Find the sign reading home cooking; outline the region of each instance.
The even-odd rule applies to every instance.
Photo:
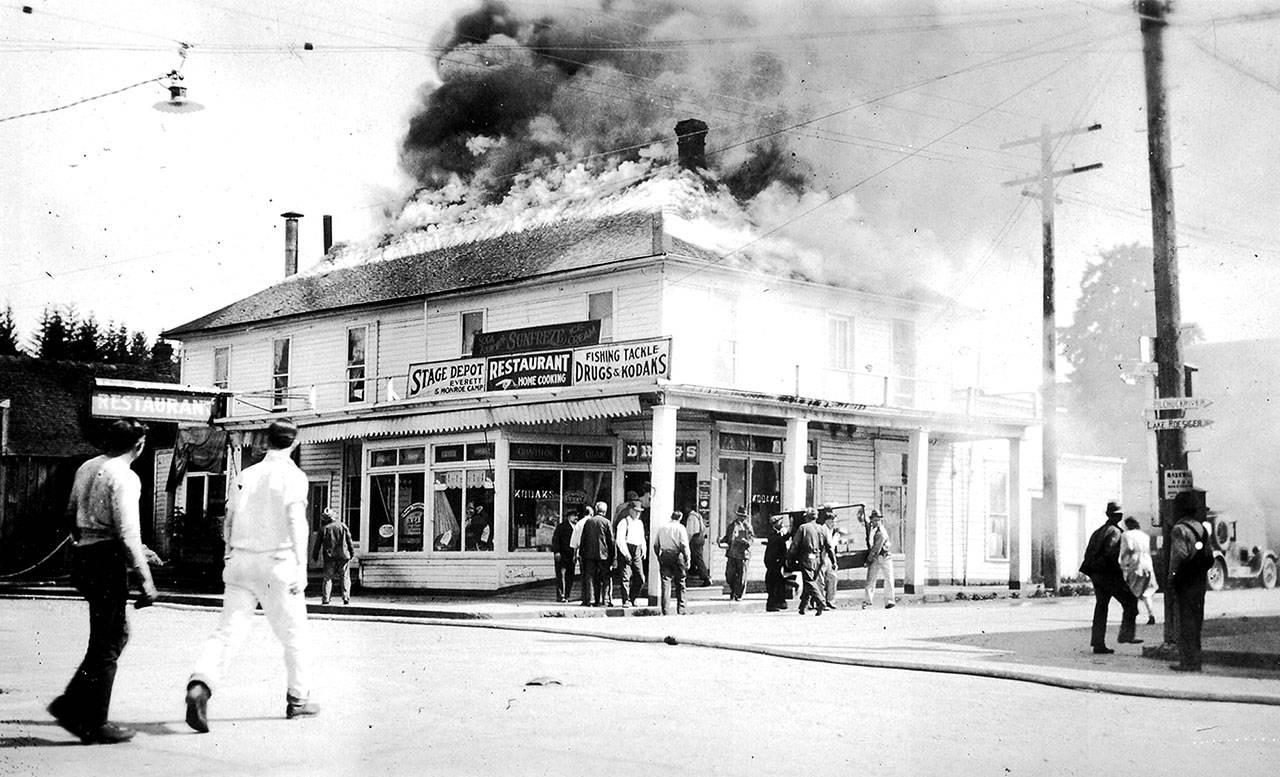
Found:
[[[622,342],[577,349],[573,352],[573,385],[592,385],[629,382],[640,380],[653,381],[670,376],[670,339]]]
[[[570,370],[572,351],[561,351],[548,353],[534,353],[492,357],[487,359],[487,390],[496,392],[529,389],[562,387],[570,385]]]
[[[600,339],[600,320],[589,320],[490,332],[477,332],[473,343],[472,356],[483,356],[569,349],[596,344]]]

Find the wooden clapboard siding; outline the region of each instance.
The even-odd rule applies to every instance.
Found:
[[[549,553],[534,557],[479,558],[472,556],[451,558],[444,555],[429,556],[421,554],[380,554],[361,558],[361,583],[371,588],[424,588],[428,589],[489,591],[554,578],[553,561]]]
[[[951,566],[950,539],[955,518],[952,508],[953,482],[951,474],[950,445],[940,444],[929,447],[928,473],[926,484],[926,526],[921,529],[926,532],[925,569],[926,581],[937,582],[951,577]]]
[[[819,472],[821,480],[821,495],[819,501],[837,504],[866,503],[868,512],[875,503],[874,449],[871,439],[866,437],[833,438],[828,434],[819,439]]]
[[[370,343],[375,337],[374,332],[376,328],[376,373],[381,376],[401,376],[407,374],[409,365],[427,359],[429,328],[423,318],[421,304],[385,312],[376,325],[370,325]],[[378,400],[386,400],[385,386],[380,386],[381,392]],[[369,374],[374,372],[374,361],[370,361]],[[395,383],[401,390],[404,386],[404,380]]]
[[[170,495],[166,490],[173,455],[173,448],[157,449],[154,458],[152,501],[153,529],[153,549],[163,557],[169,554],[170,540],[169,524],[171,509]]]

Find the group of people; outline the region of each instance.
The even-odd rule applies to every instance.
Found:
[[[1148,625],[1156,623],[1152,601],[1158,586],[1150,551],[1150,540],[1136,519],[1125,516],[1119,503],[1112,501],[1105,506],[1106,521],[1090,536],[1080,570],[1090,578],[1094,588],[1095,600],[1090,643],[1094,654],[1111,654],[1116,651],[1106,645],[1105,637],[1110,602],[1113,598],[1121,604],[1122,615],[1117,642],[1140,645],[1143,641],[1135,636],[1140,601],[1146,608]],[[1203,506],[1197,505],[1189,493],[1179,493],[1174,500],[1175,524],[1171,531],[1168,583],[1176,597],[1179,662],[1170,666],[1174,671],[1197,672],[1202,670],[1200,636],[1202,631],[1207,565],[1195,562],[1210,553],[1210,529]]]
[[[817,616],[829,609],[838,609],[836,602],[838,570],[833,510],[827,505],[805,510],[800,516],[799,525],[787,526],[786,514],[771,518],[771,530],[766,545],[764,561],[766,569],[766,612],[786,611],[794,588],[799,588],[798,614],[804,615],[811,607]],[[884,580],[886,610],[896,605],[890,538],[883,517],[873,509],[865,523],[867,554],[863,608],[873,605],[876,582]],[[736,583],[738,593],[734,598],[741,598],[741,577],[731,583],[731,597]],[[735,525],[745,522],[745,510],[741,510]],[[800,575],[798,585],[792,583],[791,572]],[[728,536],[736,535],[732,526]]]
[[[687,513],[673,512],[669,523],[654,530],[652,548],[647,541],[642,502],[635,492],[627,492],[624,500],[617,508],[615,521],[610,522],[608,503],[584,504],[576,521],[568,512],[562,516],[553,533],[552,542],[557,602],[566,602],[571,598],[576,568],[580,576],[581,606],[615,607],[614,591],[619,591],[621,607],[630,607],[646,595],[646,561],[651,551],[658,560],[663,594],[660,598],[663,614],[668,610],[667,601],[672,595],[677,600],[677,612],[685,612],[683,593],[686,573],[700,577],[704,585],[710,585],[710,576],[702,553],[705,525],[700,514],[692,510]]]
[[[307,583],[307,478],[289,456],[296,445],[297,427],[291,421],[273,421],[267,432],[268,451],[262,461],[244,469],[229,490],[224,528],[224,597],[219,625],[199,649],[186,689],[187,724],[197,732],[208,732],[207,704],[219,682],[223,661],[245,636],[260,604],[273,631],[283,645],[287,679],[285,716],[290,719],[317,715],[321,708],[311,699],[304,591]],[[130,572],[136,575],[142,592],[134,607],[148,606],[157,596],[141,538],[138,507],[142,484],[130,467],[145,449],[147,426],[125,418],[112,423],[105,432],[105,453],[83,464],[76,473],[67,510],[73,520],[72,574],[74,583],[89,604],[89,638],[85,656],[65,690],[47,708],[59,725],[88,744],[111,744],[130,740],[136,732],[108,720],[117,664],[130,635],[126,611]],[[326,531],[322,542],[349,551],[341,530]]]

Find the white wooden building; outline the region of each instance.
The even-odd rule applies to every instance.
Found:
[[[276,417],[288,416],[300,425],[300,461],[311,482],[311,509],[338,508],[358,540],[364,586],[488,592],[553,577],[549,527],[558,515],[592,501],[618,505],[625,493],[652,484],[651,515],[696,507],[708,515],[712,538],[721,536],[737,505],[746,506],[761,539],[770,513],[826,502],[874,505],[888,517],[906,589],[963,581],[1025,585],[1030,569],[1028,464],[1039,458],[1023,441],[1037,414],[1034,398],[984,395],[954,356],[975,337],[972,314],[937,296],[888,296],[771,269],[743,254],[727,258],[698,245],[696,227],[669,210],[653,208],[577,218],[428,250],[400,249],[401,256],[309,271],[164,333],[182,343],[183,381],[223,387],[233,395],[217,424],[231,432],[233,468],[241,459],[239,447]],[[712,545],[707,556],[720,576],[724,556]],[[762,578],[762,546],[748,573]]]

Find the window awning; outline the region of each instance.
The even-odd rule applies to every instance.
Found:
[[[303,443],[317,443],[349,439],[428,434],[513,425],[526,425],[639,415],[641,411],[639,399],[636,395],[561,401],[544,403],[463,409],[306,425],[299,425],[298,440]]]

